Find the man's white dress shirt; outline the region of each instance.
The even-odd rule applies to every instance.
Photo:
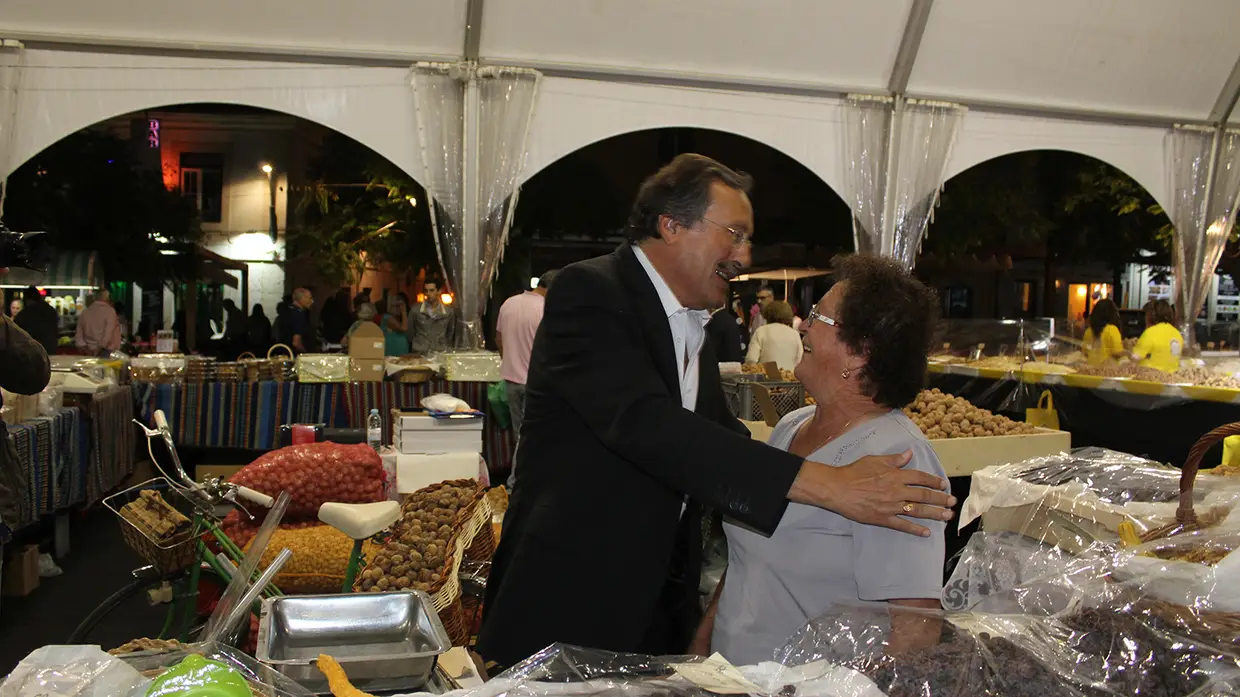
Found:
[[[705,342],[705,327],[711,317],[707,310],[692,310],[683,306],[640,247],[634,245],[633,249],[639,261],[656,289],[668,319],[673,340],[683,407],[691,411],[695,411],[699,387],[700,354]]]

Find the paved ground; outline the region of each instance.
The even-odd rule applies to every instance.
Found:
[[[115,515],[105,508],[100,507],[85,516],[74,515],[71,532],[71,553],[58,562],[65,572],[62,576],[41,579],[40,588],[24,598],[0,597],[0,676],[7,675],[17,663],[34,649],[44,645],[63,643],[81,620],[103,600],[128,582],[132,568],[143,565],[141,559],[124,545]],[[160,631],[165,616],[164,607],[150,607],[143,598],[138,598],[110,614],[91,636],[92,640],[107,649],[139,637],[154,636]]]

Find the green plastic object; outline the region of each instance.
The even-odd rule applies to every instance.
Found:
[[[197,654],[192,654],[153,680],[150,689],[146,692],[147,697],[252,697],[252,693],[245,679],[234,669],[223,663],[209,660]]]

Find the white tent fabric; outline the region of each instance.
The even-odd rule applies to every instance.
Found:
[[[1098,157],[1129,173],[1166,204],[1161,162],[1161,136],[1173,122],[1213,124],[1230,118],[1240,85],[1240,4],[1231,0],[1040,0],[784,0],[756,3],[739,0],[421,0],[374,0],[351,4],[231,0],[192,4],[137,0],[121,5],[80,0],[40,3],[0,0],[0,37],[24,41],[30,50],[13,166],[75,129],[121,113],[177,102],[227,101],[271,108],[322,122],[381,152],[416,177],[420,175],[406,70],[414,61],[476,59],[484,64],[533,67],[546,74],[531,134],[525,179],[554,160],[600,138],[643,128],[694,125],[745,134],[791,155],[841,192],[839,96],[852,91],[958,102],[970,107],[948,171],[949,176],[988,158],[1030,148],[1063,148]]]

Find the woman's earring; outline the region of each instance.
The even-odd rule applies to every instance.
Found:
[[[841,378],[846,380],[849,379],[850,375],[851,374],[849,369],[844,369],[840,374]]]

